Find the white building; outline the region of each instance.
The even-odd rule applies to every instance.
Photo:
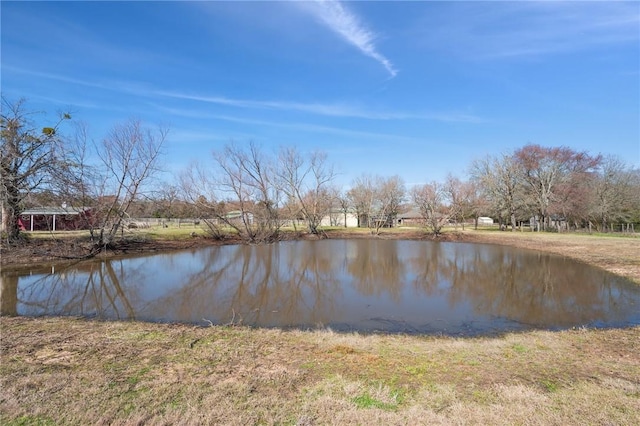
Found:
[[[493,225],[494,222],[492,218],[488,217],[478,217],[478,225],[480,226]]]
[[[337,209],[332,209],[329,214],[322,218],[320,226],[327,227],[331,226],[340,227],[358,227],[358,221],[356,213],[353,211],[349,210],[345,213],[343,210]]]

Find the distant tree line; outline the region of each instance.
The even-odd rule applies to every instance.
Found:
[[[229,143],[206,159],[190,166],[172,183],[159,181],[163,146],[168,136],[167,128],[150,129],[134,119],[115,125],[101,141],[89,140],[86,125],[75,123],[67,137],[61,129],[72,117],[63,113],[48,127],[35,126],[35,113],[25,109],[25,101],[11,102],[2,97],[1,138],[2,237],[11,242],[20,241],[19,216],[29,207],[68,204],[91,207],[94,213],[87,224],[96,249],[114,243],[132,217],[181,218],[199,219],[215,237],[222,238],[231,230],[243,239],[253,242],[278,240],[284,226],[318,235],[327,216],[332,224],[347,224],[347,215],[355,215],[358,225],[378,234],[383,227],[397,226],[399,218],[408,213],[429,231],[438,235],[446,225],[461,226],[485,216],[493,217],[502,228],[515,230],[524,222],[538,231],[581,229],[609,231],[614,227],[640,223],[640,171],[611,156],[592,155],[565,147],[546,147],[530,144],[509,152],[478,159],[471,164],[465,181],[451,174],[442,182],[435,181],[409,188],[399,176],[360,175],[347,189],[337,186],[335,169],[323,152],[302,152],[296,147],[284,147],[276,152],[267,152],[255,143]]]
[[[485,211],[500,219],[501,223],[508,224],[514,231],[519,221],[534,220],[536,229],[543,230],[595,227],[598,231],[607,231],[615,224],[640,223],[640,170],[627,166],[617,157],[592,156],[586,152],[578,152],[566,147],[545,147],[529,144],[510,153],[475,161],[471,168],[471,177],[479,186]]]

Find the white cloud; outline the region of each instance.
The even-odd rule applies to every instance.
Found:
[[[67,77],[62,75],[22,69],[8,65],[3,65],[3,71],[10,71],[16,73],[53,80],[75,85],[128,94],[144,98],[167,98],[187,100],[219,105],[250,109],[277,110],[299,112],[332,117],[370,119],[368,120],[424,120],[451,123],[482,123],[486,120],[471,113],[450,111],[436,112],[430,112],[376,111],[354,105],[339,103],[307,103],[290,101],[268,100],[235,99],[221,96],[196,95],[191,93],[153,89],[146,84],[141,84],[124,81],[94,81]],[[103,109],[106,105],[100,105]]]
[[[13,72],[17,74],[22,74],[37,77],[59,81],[72,84],[96,88],[103,89],[109,89],[108,85],[75,78],[67,77],[62,75],[26,69],[5,64],[2,65],[2,70],[6,72],[6,71]]]
[[[632,2],[499,2],[488,4],[465,3],[450,3],[441,9],[429,13],[420,23],[414,38],[435,49],[446,49],[471,58],[484,59],[516,57],[535,57],[545,55],[579,51],[591,48],[627,43],[637,43],[639,38],[640,14],[637,5]],[[448,19],[451,15],[457,16],[455,22]]]
[[[384,56],[378,52],[374,43],[376,35],[364,26],[357,17],[340,2],[336,0],[318,0],[314,2],[304,2],[298,3],[302,8],[315,16],[318,20],[340,36],[346,41],[356,47],[364,54],[379,62],[389,73],[393,77],[397,76],[397,71],[389,60]]]
[[[372,132],[306,123],[298,122],[293,123],[270,120],[265,120],[242,117],[183,109],[171,108],[155,105],[160,110],[173,115],[209,120],[217,120],[260,127],[270,127],[287,129],[306,133],[325,134],[329,133],[346,137],[357,138],[366,138],[368,141],[373,140],[398,143],[399,142],[421,144],[425,142],[424,138],[405,136],[394,134],[376,132]],[[189,136],[193,138],[206,135],[198,133]],[[253,135],[248,133],[246,139],[252,139]]]
[[[475,115],[467,113],[449,112],[394,112],[374,111],[350,105],[342,104],[303,103],[299,102],[282,101],[234,99],[218,96],[194,95],[186,93],[163,91],[153,91],[148,94],[164,97],[197,101],[207,103],[244,108],[282,110],[309,113],[319,115],[339,117],[358,118],[376,120],[407,120],[412,119],[445,122],[480,123],[486,121]]]

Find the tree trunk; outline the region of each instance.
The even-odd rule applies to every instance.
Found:
[[[310,223],[308,223],[308,228],[310,233],[314,235],[317,235],[318,233],[317,225]]]
[[[18,240],[20,233],[20,228],[18,222],[20,217],[20,213],[16,208],[3,209],[2,216],[3,228],[6,233],[7,240],[11,242]]]
[[[4,316],[17,316],[17,298],[18,276],[14,274],[7,274],[5,275],[0,275],[0,296],[0,314]]]
[[[0,228],[0,233],[5,231],[6,230],[8,226],[8,213],[5,208],[6,207],[2,206],[1,215],[2,221],[1,219]]]

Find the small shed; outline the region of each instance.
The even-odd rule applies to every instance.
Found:
[[[28,209],[22,212],[18,221],[18,225],[21,230],[36,231],[57,231],[70,230],[89,229],[91,218],[91,208],[85,207],[72,207],[64,204],[60,207],[37,207]]]
[[[478,217],[478,225],[483,226],[489,225],[493,225],[494,222],[492,218],[490,217]]]

